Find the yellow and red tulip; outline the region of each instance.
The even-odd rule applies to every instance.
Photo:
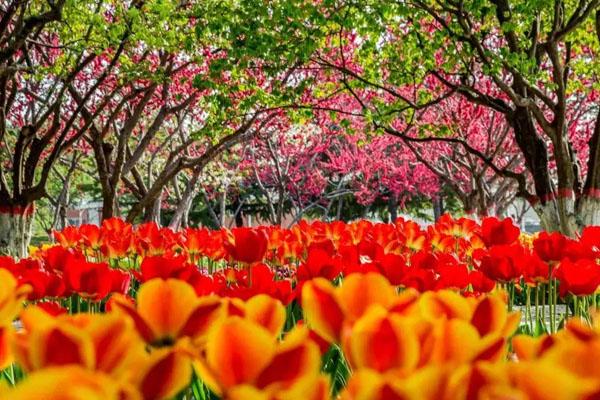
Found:
[[[320,374],[320,353],[317,345],[309,339],[307,330],[299,328],[288,334],[285,340],[281,343],[264,327],[254,322],[233,315],[208,334],[205,349],[194,364],[197,372],[207,386],[216,393],[227,398],[241,398],[242,394],[254,398],[283,398],[290,399],[321,398],[317,395],[323,392],[322,381]]]
[[[126,314],[132,318],[140,334],[147,343],[157,347],[173,345],[181,338],[188,337],[194,339],[198,339],[205,335],[214,322],[223,317],[225,312],[220,298],[216,296],[210,296],[198,297],[193,287],[186,282],[176,279],[169,279],[165,280],[157,278],[144,283],[140,288],[137,295],[137,305],[133,304],[129,299],[123,296],[115,295],[111,300],[111,306],[113,310]]]

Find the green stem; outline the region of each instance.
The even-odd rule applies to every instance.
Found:
[[[527,284],[526,287],[526,322],[528,323],[530,330],[530,332],[533,332],[533,327],[531,311],[531,303],[530,288]]]
[[[539,297],[539,283],[535,288],[535,315],[536,325],[539,320]]]

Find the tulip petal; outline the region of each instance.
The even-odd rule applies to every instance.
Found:
[[[552,400],[556,399],[567,400],[572,400],[590,398],[592,394],[596,394],[598,387],[597,380],[590,380],[579,377],[570,372],[550,362],[542,361],[530,362],[515,363],[509,370],[513,379],[515,386],[519,388],[526,394],[528,399],[537,400]]]
[[[507,313],[506,304],[496,296],[485,296],[479,303],[475,309],[472,317],[471,322],[476,328],[480,335],[483,336],[492,332],[500,332],[504,327],[507,320]]]
[[[308,339],[309,332],[304,328],[297,328],[287,335],[285,340],[279,347],[271,362],[261,373],[256,380],[256,386],[267,390],[272,389],[282,390],[288,389],[292,386],[305,386],[314,387],[318,379],[318,374],[321,364],[321,356],[317,345]]]
[[[141,379],[139,386],[144,399],[151,400],[169,399],[173,397],[188,385],[192,376],[192,371],[191,360],[185,355],[175,350],[170,350],[153,353],[148,367]]]
[[[152,279],[141,286],[137,296],[137,311],[151,329],[154,335],[155,340],[173,340],[178,337],[181,330],[198,303],[198,299],[192,286],[180,280],[174,279],[163,280],[161,279]]]
[[[131,301],[123,295],[116,294],[111,297],[109,302],[112,311],[124,314],[131,318],[139,334],[143,337],[145,341],[151,343],[154,339],[154,333],[143,318],[138,313]]]
[[[30,349],[31,363],[34,369],[44,368],[50,366],[60,366],[73,364],[77,364],[88,368],[92,368],[95,362],[95,358],[91,339],[75,328],[65,324],[62,326],[57,326],[49,330],[33,331],[29,342]]]
[[[265,328],[275,336],[279,335],[284,325],[286,317],[286,312],[283,304],[279,301],[267,295],[257,295],[248,300],[245,307],[245,318],[257,323]]]
[[[470,320],[472,313],[472,309],[469,303],[468,299],[453,291],[445,290],[446,291],[434,292],[426,292],[422,294],[419,303],[422,314],[425,318],[432,321],[441,318],[446,318],[448,319],[457,318],[465,320]]]
[[[337,298],[334,287],[326,279],[318,278],[304,284],[302,292],[302,305],[306,321],[310,324],[311,328],[323,338],[331,343],[335,342],[339,342],[344,320],[344,315]]]
[[[349,358],[354,365],[359,368],[370,368],[380,372],[384,372],[390,369],[400,369],[409,371],[415,368],[419,360],[419,342],[409,322],[404,318],[393,315],[388,315],[386,311],[380,308],[371,308],[369,312],[354,325],[349,341]]]
[[[2,398],[14,400],[92,400],[142,400],[139,392],[131,386],[94,371],[88,370],[78,366],[46,368],[28,375],[27,379],[5,394]],[[0,389],[0,396],[4,395]]]
[[[194,338],[204,335],[217,321],[225,316],[225,310],[221,301],[218,297],[211,297],[201,298],[197,306],[190,315],[180,332],[180,336],[187,336]]]
[[[232,317],[210,332],[207,340],[206,353],[206,359],[208,366],[221,386],[226,389],[237,385],[253,382],[267,365],[271,362],[275,349],[275,340],[268,330],[250,321],[236,317]]]
[[[13,359],[10,343],[11,343],[13,336],[13,332],[11,328],[7,327],[0,327],[0,370],[2,370],[10,365]]]
[[[350,274],[344,281],[339,292],[340,304],[347,317],[353,320],[360,318],[372,305],[380,305],[387,309],[392,306],[397,297],[397,293],[385,277],[377,273],[368,273],[366,274]]]
[[[97,316],[88,329],[90,335],[94,344],[96,357],[96,369],[108,373],[114,373],[127,367],[127,363],[131,357],[144,351],[143,344],[134,327],[132,322],[121,315],[115,314],[105,314],[107,315]]]

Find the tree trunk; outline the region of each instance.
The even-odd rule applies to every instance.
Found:
[[[595,196],[588,195],[580,198],[579,209],[579,222],[583,227],[588,226],[595,226],[600,225],[600,198]]]
[[[26,206],[0,206],[0,254],[8,255],[19,258],[27,257],[28,248],[31,238],[31,231],[34,209],[34,205],[30,204]]]
[[[537,132],[535,124],[529,111],[524,107],[518,107],[515,111],[507,115],[507,120],[514,130],[517,143],[525,158],[527,168],[532,175],[535,189],[535,197],[527,199],[540,218],[542,229],[549,231],[558,231],[573,237],[576,233],[574,221],[574,203],[573,193],[557,193],[549,173],[549,158],[547,146]]]
[[[583,226],[600,225],[600,106],[597,113],[595,125],[593,134],[588,141],[589,149],[589,153],[587,167],[587,175],[583,190],[583,196],[579,199],[578,208],[580,218],[580,222]],[[599,39],[600,41],[600,12],[597,12],[596,17]]]
[[[242,210],[240,208],[240,211],[235,214],[235,226],[239,228],[244,226],[244,215]]]
[[[444,208],[443,199],[440,193],[438,196],[432,199],[433,206],[434,220],[438,221],[444,213]]]
[[[390,195],[388,201],[388,209],[390,221],[388,222],[394,223],[398,217],[398,201],[396,196],[394,195]]]
[[[220,194],[219,201],[219,227],[225,227],[226,207],[227,194],[226,190]]]
[[[205,190],[202,189],[201,191],[209,214],[214,223],[214,226],[218,228],[220,227],[220,220],[216,213],[211,204],[211,202]]]
[[[154,222],[160,226],[161,224],[161,219],[162,197],[162,192],[154,201],[151,205],[145,209],[144,222]]]
[[[182,226],[187,227],[187,222],[192,204],[192,202],[197,192],[197,184],[199,177],[200,172],[198,169],[187,183],[185,190],[177,207],[169,225],[170,228],[176,230],[180,229]]]
[[[338,200],[338,205],[336,215],[336,220],[342,220],[342,214],[344,202],[344,197],[342,196],[340,196]]]
[[[116,198],[114,190],[106,190],[102,189],[102,216],[101,214],[102,220],[111,218],[115,216],[115,208]]]
[[[238,196],[234,201],[232,205],[233,211],[234,209],[233,222],[234,222],[236,227],[243,227],[244,225],[244,214],[243,210],[244,202],[239,200],[241,199]]]

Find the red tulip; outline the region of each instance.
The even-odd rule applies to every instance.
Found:
[[[54,231],[53,235],[56,240],[62,247],[69,248],[74,248],[78,246],[82,239],[81,235],[78,228],[72,226],[68,226],[61,231]]]
[[[580,240],[580,243],[590,251],[596,255],[596,258],[600,253],[600,226],[591,226],[583,229]]]
[[[527,283],[548,282],[549,278],[550,272],[548,264],[540,259],[536,253],[526,255],[523,263],[524,267],[523,275]]]
[[[264,231],[258,229],[246,228],[234,228],[226,237],[223,243],[226,250],[233,259],[237,261],[249,264],[262,261],[266,253],[268,242],[268,238]]]
[[[470,272],[468,277],[469,283],[473,289],[474,292],[480,293],[484,293],[491,292],[494,288],[497,283],[493,280],[488,278],[480,271],[475,270]]]
[[[533,244],[535,253],[543,260],[548,262],[555,261],[559,261],[564,258],[569,239],[557,232],[548,233],[546,232],[541,232],[538,237],[534,240]]]
[[[481,260],[481,271],[490,279],[502,282],[507,282],[515,280],[523,275],[525,256],[524,250],[521,246],[515,245],[501,245],[493,246]]]
[[[470,282],[469,279],[469,272],[466,265],[456,263],[453,265],[444,265],[440,266],[436,269],[437,277],[436,289],[465,289]]]
[[[157,277],[163,279],[174,278],[186,281],[190,278],[194,269],[190,267],[190,265],[186,263],[186,256],[179,256],[175,257],[158,255],[159,256],[151,256],[144,258],[140,266],[141,274],[141,281],[144,282]]]
[[[225,271],[225,275],[218,276],[223,283],[222,290],[220,294],[225,297],[237,297],[243,299],[248,299],[259,294],[266,294],[281,301],[282,303],[287,304],[292,300],[292,293],[291,282],[288,280],[276,280],[276,276],[270,268],[263,264],[257,264],[250,267],[252,270],[250,275],[248,269],[240,270],[229,269]]]
[[[130,286],[131,282],[131,274],[127,272],[120,269],[110,269],[110,276],[111,284],[110,293],[120,293],[126,295],[129,291]]]
[[[28,295],[28,300],[38,300],[47,297],[58,297],[63,295],[66,289],[64,280],[57,273],[48,271],[42,268],[35,268],[31,269],[24,269],[18,279],[20,284],[27,284],[31,286],[32,290]]]
[[[221,287],[219,283],[214,280],[212,276],[204,275],[200,271],[194,270],[190,276],[187,281],[194,289],[198,296],[205,296],[210,294],[217,293]]]
[[[433,271],[428,269],[422,269],[414,267],[410,267],[405,269],[406,273],[404,275],[402,279],[402,284],[407,287],[410,287],[422,292],[433,289],[435,285],[435,276]]]
[[[520,232],[519,228],[515,226],[510,218],[507,218],[500,220],[494,217],[489,217],[482,220],[481,231],[481,237],[486,246],[490,247],[494,245],[508,245],[514,243],[519,238]]]
[[[111,289],[112,283],[112,279],[110,270],[107,263],[93,263],[82,261],[69,260],[65,267],[64,273],[67,289],[77,293],[83,297],[90,298],[97,301],[102,299],[107,296]]]
[[[86,224],[79,226],[79,231],[81,235],[83,244],[87,247],[91,249],[96,250],[100,249],[102,242],[102,233],[100,228],[97,225]]]
[[[574,262],[568,260],[564,260],[560,263],[555,272],[555,276],[560,282],[559,290],[563,297],[567,292],[577,296],[583,296],[593,294],[600,284],[600,267],[595,261],[584,259]]]
[[[341,261],[337,258],[333,258],[330,253],[318,247],[314,248],[310,247],[306,261],[299,266],[297,272],[297,279],[300,281],[304,281],[319,277],[324,277],[330,280],[332,280],[341,273]]]
[[[391,284],[397,286],[402,284],[406,269],[407,268],[405,259],[401,256],[396,254],[387,254],[379,253],[376,258],[374,263],[381,274],[385,276],[389,280]]]
[[[54,246],[44,251],[43,257],[44,263],[46,268],[50,270],[57,271],[64,271],[65,265],[71,262],[84,262],[86,261],[84,256],[81,252],[69,249],[66,249],[60,246]]]

